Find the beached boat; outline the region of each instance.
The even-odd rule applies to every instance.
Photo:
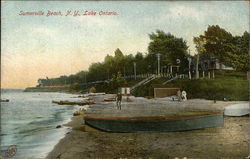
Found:
[[[103,95],[107,94],[103,92],[101,93],[89,93],[88,96],[96,96]]]
[[[9,99],[1,99],[1,102],[9,102]]]
[[[236,104],[230,105],[226,107],[225,106],[224,115],[227,116],[241,116],[248,115],[250,112],[250,108],[249,103],[238,103],[240,104]]]
[[[223,117],[223,112],[198,112],[194,113],[189,113],[177,115],[158,116],[140,117],[126,117],[104,116],[92,116],[94,115],[84,117],[85,123],[90,126],[104,131],[111,132],[165,132],[182,131],[200,129],[212,127],[223,126],[224,122]]]
[[[95,102],[93,101],[70,101],[67,100],[63,101],[53,101],[51,102],[59,105],[81,105],[79,106],[88,105],[95,104]]]
[[[107,102],[111,102],[116,101],[116,98],[104,98],[104,101]]]

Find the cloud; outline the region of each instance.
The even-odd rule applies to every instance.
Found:
[[[89,16],[85,17],[87,16],[75,17],[71,17],[71,21],[72,19],[73,21],[78,23],[79,22],[83,24],[84,25],[91,26],[108,27],[119,27],[121,24],[118,19],[117,20],[115,16],[101,16],[98,15],[94,16]]]
[[[200,11],[194,8],[183,6],[175,6],[177,7],[170,8],[169,11],[169,16],[177,18],[178,17],[182,17],[187,18],[185,17],[192,18],[196,18],[194,19],[201,18],[203,16],[203,12]]]
[[[176,26],[181,25],[191,25],[199,23],[204,23],[204,20],[205,22],[207,16],[213,16],[213,13],[212,13],[207,9],[200,10],[196,8],[188,6],[178,5],[179,6],[167,7],[166,5],[166,8],[162,10],[159,11],[158,14],[153,17],[148,17],[144,18],[144,23],[150,23],[156,26],[160,26],[164,24],[165,24],[165,26],[167,21],[167,26],[169,26],[171,30],[176,30]]]

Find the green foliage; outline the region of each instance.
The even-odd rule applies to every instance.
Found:
[[[216,78],[222,79],[226,78],[230,78],[231,80],[235,79],[238,80],[236,79],[243,80],[247,80],[247,73],[245,72],[237,72],[235,71],[231,72],[221,71],[217,71],[215,72]]]
[[[113,89],[114,88],[115,89],[120,87],[126,83],[125,79],[123,78],[121,73],[119,72],[118,71],[117,75],[113,75],[113,76],[110,83]]]
[[[161,67],[166,66],[171,63],[173,65],[177,65],[176,59],[181,59],[180,67],[180,71],[183,71],[188,66],[187,57],[191,55],[187,55],[187,43],[181,38],[176,37],[171,34],[158,30],[154,33],[149,34],[150,42],[148,48],[148,53],[143,53],[139,52],[132,54],[124,55],[118,47],[111,56],[108,53],[103,62],[92,63],[86,71],[82,71],[68,76],[61,76],[57,78],[47,78],[38,80],[38,86],[63,85],[71,85],[75,83],[79,83],[79,88],[72,86],[72,89],[80,89],[82,90],[102,82],[111,80],[111,82],[99,84],[97,86],[97,91],[113,92],[118,87],[126,82],[123,77],[134,75],[134,62],[136,65],[136,71],[137,75],[140,74],[157,73],[157,59],[156,54],[161,53],[161,59],[160,63]],[[194,38],[194,39],[198,52],[205,55],[213,56],[219,59],[223,64],[234,67],[238,70],[247,71],[249,66],[249,43],[250,35],[247,31],[241,36],[233,36],[228,32],[218,26],[209,26],[203,35]],[[90,83],[95,82],[97,83]]]
[[[197,98],[207,99],[212,100],[216,99],[217,100],[222,100],[225,98],[228,100],[240,100],[245,101],[249,100],[249,83],[247,79],[246,78],[246,73],[242,72],[231,72],[217,71],[215,77],[217,78],[213,79],[195,79],[191,80],[187,79],[181,79],[173,81],[167,84],[171,84],[178,85],[181,89],[186,91],[188,99]],[[147,84],[140,87],[136,89],[133,93],[134,96],[143,96],[141,97],[150,96],[149,91],[151,84],[161,84],[167,80],[163,78],[159,78],[159,79],[154,80]]]
[[[149,35],[151,41],[148,48],[149,52],[148,54],[138,52],[134,55],[130,54],[125,56],[118,47],[114,52],[114,57],[108,54],[105,58],[103,62],[92,63],[89,67],[88,71],[81,71],[73,75],[66,76],[62,76],[58,78],[46,79],[39,79],[39,83],[45,86],[52,85],[63,85],[68,84],[79,83],[83,90],[83,84],[90,82],[103,81],[112,79],[111,84],[103,84],[110,87],[109,91],[110,90],[114,89],[123,83],[125,83],[124,79],[121,81],[121,77],[134,75],[135,71],[134,66],[134,62],[136,65],[136,71],[137,75],[139,74],[156,73],[157,67],[157,60],[156,53],[162,53],[161,62],[161,66],[165,66],[169,63],[176,64],[176,59],[178,58],[182,61],[181,64],[183,66],[188,64],[185,58],[187,54],[187,46],[185,41],[181,38],[177,38],[169,33],[167,34],[162,31],[157,30],[156,32]]]
[[[94,63],[90,65],[88,75],[87,73],[87,77],[88,81],[96,81],[105,80],[106,78],[106,71],[104,66],[103,68],[103,63],[97,62],[99,63]]]
[[[75,84],[70,85],[70,90],[80,91],[81,89],[80,85],[77,83],[73,83]]]
[[[216,57],[218,59],[224,64],[228,66],[230,66],[236,69],[237,70],[244,71],[248,71],[249,69],[249,44],[250,34],[247,32],[243,32],[245,33],[241,36],[233,36],[229,31],[228,33],[225,29],[221,28],[217,25],[216,26],[212,25],[213,26],[208,26],[207,30],[203,33],[205,34],[194,38],[194,42],[196,45],[197,50],[200,54],[205,55]]]
[[[132,92],[132,96],[133,95],[137,97],[143,97],[150,96],[150,91],[149,93],[152,84],[161,84],[167,80],[164,78],[159,78],[157,79],[156,79],[150,82],[145,85],[139,86],[141,87],[136,88],[134,92]]]
[[[156,69],[157,64],[156,55],[157,53],[161,53],[162,65],[167,65],[170,63],[173,65],[177,65],[176,60],[176,59],[180,59],[181,61],[181,65],[180,69],[184,69],[187,65],[187,58],[186,60],[187,55],[187,51],[188,47],[186,43],[182,38],[178,38],[173,35],[172,34],[163,32],[164,31],[157,30],[156,33],[149,34],[149,35],[151,41],[149,44],[148,49],[149,55],[148,60],[149,58],[150,64],[151,62]]]
[[[96,84],[96,88],[97,92],[115,93],[117,93],[118,88],[124,85],[127,85],[127,83],[125,79],[123,78],[121,73],[119,71],[115,76],[115,73],[112,77],[111,82],[101,84],[97,85]]]
[[[242,72],[228,72],[218,71],[220,72],[216,72],[215,79],[201,79],[187,80],[189,79],[175,81],[171,82],[178,85],[183,89],[187,91],[188,98],[200,98],[213,100],[214,99],[219,100],[223,100],[223,98],[225,98],[229,100],[249,100],[249,91],[248,93],[249,84],[248,80],[246,78],[246,73]]]

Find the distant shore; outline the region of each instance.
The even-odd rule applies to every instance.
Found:
[[[54,148],[45,159],[69,159],[73,158],[78,159],[87,158],[89,159],[94,158],[98,158],[102,159],[107,158],[126,158],[130,159],[139,158],[149,158],[153,159],[160,158],[173,158],[177,157],[182,158],[184,157],[191,158],[242,158],[247,157],[249,148],[246,142],[250,142],[250,127],[249,123],[250,119],[249,116],[241,117],[224,117],[224,126],[222,127],[209,128],[198,130],[179,132],[144,133],[109,133],[100,131],[84,125],[83,115],[72,117],[72,121],[64,125],[72,128],[72,131],[67,134]],[[97,98],[102,99],[99,97],[95,97]]]
[[[22,91],[27,92],[54,92],[65,93],[76,94],[80,94],[82,93],[76,90],[74,90],[67,88],[52,88],[54,87],[50,88],[46,88],[45,86],[45,88],[41,87],[29,87],[25,89]]]
[[[69,91],[69,88],[55,88],[51,87],[53,88],[41,87],[29,87],[25,89],[24,88],[24,92],[65,92]]]

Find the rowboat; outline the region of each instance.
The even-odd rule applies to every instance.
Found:
[[[107,102],[111,102],[116,101],[116,98],[104,98],[104,101]]]
[[[1,99],[1,102],[9,102],[9,99]]]
[[[52,101],[52,103],[60,105],[81,105],[79,106],[88,105],[95,104],[95,102],[93,101],[70,101],[66,100],[64,101]]]
[[[152,116],[128,117],[106,116],[88,115],[84,117],[85,124],[86,124],[97,129],[109,132],[168,132],[183,131],[199,129],[214,127],[223,126],[224,122],[223,117],[223,112],[186,112],[188,113],[176,114],[169,114],[165,116]]]
[[[230,105],[226,107],[225,106],[224,115],[227,116],[242,116],[246,115],[250,113],[250,108],[249,103],[238,103],[240,104],[236,104]]]

